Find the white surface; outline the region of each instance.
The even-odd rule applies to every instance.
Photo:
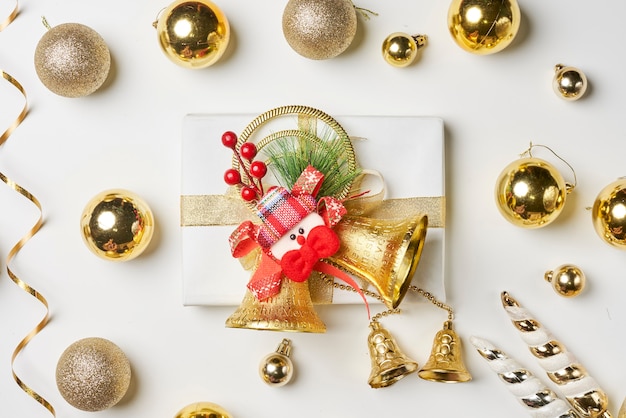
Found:
[[[389,388],[375,390],[366,385],[370,369],[366,345],[367,328],[358,305],[320,309],[329,330],[325,335],[291,334],[297,379],[280,389],[266,387],[257,376],[257,362],[278,345],[284,334],[225,329],[222,322],[232,309],[181,306],[179,202],[181,119],[188,113],[258,113],[283,104],[307,104],[333,115],[431,115],[443,118],[447,131],[447,294],[456,313],[455,328],[464,340],[471,335],[485,337],[541,375],[499,304],[499,293],[507,289],[569,348],[608,393],[615,414],[626,392],[623,346],[626,317],[624,270],[626,254],[603,243],[594,233],[588,208],[604,185],[624,175],[623,42],[619,32],[626,10],[625,2],[521,1],[523,20],[518,38],[510,48],[491,56],[473,56],[455,45],[446,30],[447,1],[361,1],[358,5],[377,11],[380,16],[359,23],[358,38],[344,55],[321,63],[299,57],[283,40],[280,21],[285,2],[220,1],[235,33],[226,57],[214,67],[196,72],[175,66],[160,52],[152,22],[167,2],[110,0],[105,2],[23,0],[19,17],[0,34],[0,66],[22,83],[27,92],[31,110],[27,119],[0,150],[0,170],[30,191],[43,203],[45,225],[12,262],[12,269],[49,300],[53,320],[18,357],[14,369],[23,380],[53,404],[59,416],[86,417],[94,414],[77,411],[60,398],[53,376],[61,352],[79,337],[98,336],[112,340],[125,351],[133,366],[133,387],[121,404],[97,415],[101,417],[171,417],[184,405],[201,400],[219,403],[237,417],[349,417],[353,416],[524,417],[525,413],[466,342],[463,357],[474,378],[473,382],[446,386],[409,376]],[[558,220],[542,230],[521,230],[505,222],[495,207],[492,188],[500,171],[532,142],[550,145],[575,168],[579,183]],[[0,277],[0,412],[42,418],[51,415],[17,386],[11,377],[10,356],[17,344],[44,315],[41,304],[13,284],[6,273],[4,256],[38,218],[32,203],[0,183],[0,252],[3,256]],[[100,32],[112,51],[114,67],[105,89],[84,99],[64,99],[51,94],[38,81],[32,62],[35,45],[43,33],[42,14],[53,24],[80,22]],[[126,264],[113,264],[92,256],[80,239],[78,223],[83,207],[94,194],[111,187],[123,187],[139,194],[152,206],[159,227],[148,253]],[[384,322],[405,353],[424,365],[434,336],[445,318],[442,311],[421,303]],[[378,51],[385,36],[396,31],[428,34],[429,42],[417,64],[405,69],[391,68]],[[578,264],[588,276],[588,289],[576,299],[560,299],[543,280],[543,272],[566,262]],[[574,65],[584,70],[592,85],[587,97],[574,103],[558,99],[550,89],[554,64]],[[0,79],[0,127],[8,126],[21,108],[20,94]],[[0,6],[8,11],[14,6],[9,0]]]
[[[382,194],[388,199],[419,197],[444,197],[444,156],[443,120],[433,117],[369,117],[336,115],[332,116],[352,138],[358,163],[365,170],[371,171],[364,180],[371,195]],[[183,305],[239,305],[243,298],[250,275],[230,253],[228,238],[239,223],[222,226],[183,226],[182,231],[182,257]],[[181,195],[191,196],[210,195],[223,195],[227,188],[223,180],[223,171],[231,165],[232,151],[222,146],[220,140],[222,133],[228,130],[242,132],[257,115],[196,115],[184,117],[182,139]],[[412,284],[428,291],[440,300],[445,302],[444,263],[444,230],[440,227],[430,227],[427,232],[423,251]],[[272,133],[297,127],[297,118],[290,114],[269,121],[256,130],[251,139],[258,142]],[[332,303],[362,303],[362,299],[354,292],[336,291],[333,295]],[[389,148],[401,147],[407,151],[399,155]],[[419,165],[414,164],[416,154],[425,160]],[[320,121],[318,128],[321,132],[329,127]],[[266,187],[273,181],[266,176]]]

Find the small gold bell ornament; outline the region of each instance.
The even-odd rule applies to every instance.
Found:
[[[154,231],[154,220],[152,212],[143,199],[131,192],[120,189],[112,189],[100,193],[92,198],[85,207],[81,219],[81,230],[83,239],[89,250],[103,259],[115,261],[126,261],[137,257],[146,249],[150,242]]]
[[[157,30],[160,46],[167,57],[176,64],[189,69],[198,69],[205,68],[214,64],[221,58],[227,49],[230,38],[230,28],[229,23],[225,15],[216,4],[208,0],[193,1],[185,0],[177,0],[171,4],[160,14],[158,20],[152,24]]]
[[[78,409],[91,412],[105,410],[117,404],[127,392],[131,378],[131,367],[128,359],[122,350],[112,342],[103,338],[92,337],[79,340],[69,346],[62,354],[58,361],[56,371],[56,380],[59,391],[67,402]]]
[[[214,403],[204,401],[190,404],[181,409],[175,416],[174,418],[233,418],[230,414],[220,406]]]
[[[109,49],[101,36],[94,30],[84,25],[76,23],[65,23],[51,28],[44,19],[44,25],[49,29],[37,44],[34,57],[34,62],[37,75],[46,88],[58,95],[70,98],[75,98],[89,95],[99,89],[107,79],[109,73],[111,60]]]
[[[492,54],[502,50],[511,44],[519,29],[521,17],[519,6],[516,0],[453,0],[448,11],[448,28],[455,42],[465,51],[481,55]]]
[[[497,207],[506,220],[517,226],[525,228],[537,228],[545,226],[554,221],[562,211],[568,194],[574,189],[575,184],[566,183],[562,175],[552,164],[545,160],[533,157],[531,151],[533,147],[538,146],[549,148],[542,145],[535,145],[531,144],[530,148],[522,154],[522,158],[513,162],[506,166],[497,178],[495,192]]]
[[[595,230],[602,239],[609,244],[620,249],[626,249],[626,178],[621,178],[604,187],[597,196],[594,202],[592,210],[592,219]]]

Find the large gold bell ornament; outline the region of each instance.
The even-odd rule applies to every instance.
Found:
[[[91,252],[104,259],[114,261],[127,261],[140,255],[148,246],[153,235],[154,227],[154,220],[152,212],[146,202],[134,193],[120,189],[112,189],[100,193],[92,198],[85,207],[81,219],[81,229],[83,240]]]
[[[560,172],[550,162],[531,156],[527,156],[513,162],[506,166],[497,178],[495,192],[497,207],[506,220],[517,226],[525,228],[537,228],[545,226],[554,221],[562,211],[568,194],[573,190],[575,186],[566,182]],[[530,155],[530,149],[526,152]]]
[[[203,401],[190,404],[181,409],[175,416],[174,418],[232,418],[232,416],[223,408],[215,403]]]
[[[592,218],[594,227],[599,236],[607,243],[619,249],[626,249],[626,178],[621,178],[604,187],[597,196],[592,207]]]
[[[521,18],[520,8],[516,0],[453,0],[448,11],[448,28],[455,42],[464,50],[476,54],[484,55],[499,52],[511,44],[518,32]]]
[[[186,68],[195,69],[205,68],[214,64],[221,58],[227,49],[230,38],[230,28],[229,23],[225,15],[217,5],[207,0],[196,1],[178,0],[171,4],[160,14],[158,19],[153,24],[157,31],[160,46],[168,58],[176,64]]]
[[[355,37],[357,26],[357,19],[356,10],[351,0],[289,0],[283,12],[282,25],[284,37],[291,48],[303,57],[315,60],[322,60],[332,58],[344,52],[350,45]]]

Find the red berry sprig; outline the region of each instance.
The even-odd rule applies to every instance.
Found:
[[[224,146],[233,150],[233,152],[239,163],[240,168],[247,178],[249,184],[244,184],[242,180],[240,171],[232,168],[226,170],[224,174],[224,179],[225,183],[231,186],[240,186],[240,192],[243,200],[249,202],[259,198],[264,194],[263,187],[261,180],[267,173],[267,167],[265,163],[261,161],[252,161],[257,154],[257,148],[255,144],[250,142],[243,143],[237,151],[236,146],[238,141],[236,133],[228,131],[223,134],[221,139]],[[251,161],[249,170],[247,170],[243,160]]]

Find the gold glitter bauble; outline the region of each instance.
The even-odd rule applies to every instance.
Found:
[[[189,405],[180,410],[175,416],[175,418],[232,418],[232,416],[220,406],[214,403],[208,402],[198,402]]]
[[[199,1],[177,0],[165,9],[156,23],[156,27],[161,48],[171,61],[185,68],[196,69],[205,68],[214,64],[220,59],[226,50],[230,39],[230,26],[225,14],[213,3],[207,0]]]
[[[289,0],[283,12],[282,25],[284,36],[291,48],[301,55],[309,59],[320,60],[332,58],[344,52],[352,42],[356,33],[357,25],[356,9],[350,0]]]
[[[143,200],[129,191],[115,189],[102,192],[90,200],[83,212],[81,219],[81,229],[83,238],[89,249],[95,254],[104,259],[116,261],[124,261],[132,259],[141,254],[147,247],[152,237],[154,228],[154,220],[151,210]]]
[[[455,42],[464,50],[472,53],[485,55],[498,52],[510,45],[519,30],[521,15],[519,6],[516,0],[453,0],[448,10],[448,28]]]
[[[566,196],[569,191],[561,174],[549,162],[536,158],[523,158],[509,164],[501,173],[496,181],[495,195],[498,208],[503,216],[514,225],[526,228],[536,228],[545,226],[554,221],[561,212],[565,204]]]
[[[621,178],[604,187],[597,196],[592,209],[592,218],[594,227],[599,236],[607,243],[620,249],[626,249],[626,178]]]
[[[86,96],[96,91],[105,81],[109,73],[111,60],[109,50],[102,37],[94,30],[84,25],[75,23],[66,23],[54,27],[48,30],[37,44],[34,58],[34,62],[37,75],[46,88],[58,95],[71,98]]]
[[[558,267],[552,271],[547,271],[544,276],[544,279],[550,283],[555,291],[560,295],[566,297],[574,297],[581,293],[585,286],[586,278],[581,269],[574,265],[566,264]]]
[[[119,402],[126,393],[130,384],[131,374],[130,364],[124,352],[116,345],[107,339],[94,337],[79,340],[70,345],[62,354],[57,364],[56,373],[56,381],[58,389],[65,400],[75,408],[86,411],[100,411],[110,408]]]

